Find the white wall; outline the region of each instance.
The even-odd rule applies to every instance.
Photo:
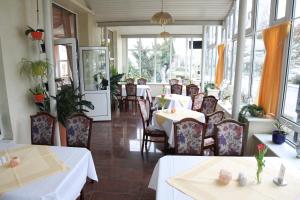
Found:
[[[27,38],[24,33],[27,25],[35,26],[36,22],[36,0],[9,0],[9,1],[0,1],[0,36],[1,40],[0,63],[0,90],[1,94],[0,101],[0,111],[3,116],[3,124],[6,136],[6,138],[14,140],[19,143],[30,143],[30,115],[36,112],[37,110],[32,100],[28,90],[31,86],[28,80],[20,76],[20,62],[22,58],[26,58],[33,59],[38,57],[34,43]],[[39,21],[43,22],[42,17]]]

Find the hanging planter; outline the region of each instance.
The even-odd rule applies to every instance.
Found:
[[[45,94],[46,92],[42,85],[38,85],[32,89],[28,90],[33,94],[33,96],[35,103],[43,103],[45,100]]]
[[[30,33],[32,39],[35,40],[42,40],[44,31],[43,29],[36,29],[36,30],[29,26],[26,27],[28,27],[26,31],[25,30],[25,34],[27,37]]]

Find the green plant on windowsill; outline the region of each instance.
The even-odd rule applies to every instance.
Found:
[[[216,85],[213,83],[206,83],[204,87],[204,90],[207,95],[208,91],[208,87],[210,89],[216,89]]]
[[[249,116],[253,117],[257,117],[262,118],[264,116],[264,112],[262,107],[260,106],[258,106],[254,104],[249,104],[244,106],[243,106],[240,112],[239,111],[238,120],[239,122],[246,123],[247,121],[246,117]]]
[[[28,60],[24,58],[21,61],[21,68],[20,73],[26,75],[30,78],[43,78],[47,76],[47,71],[50,65],[47,61],[40,60],[34,61]]]

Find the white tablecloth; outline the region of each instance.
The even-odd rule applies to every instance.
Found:
[[[137,96],[143,97],[145,98],[147,97],[146,90],[151,88],[147,85],[137,85]],[[126,96],[126,90],[125,85],[122,85],[122,96]]]
[[[156,200],[193,200],[191,198],[168,184],[166,181],[167,179],[176,175],[181,172],[183,172],[190,169],[194,166],[202,161],[207,159],[209,157],[199,156],[163,156],[158,162],[155,167],[150,180],[148,187],[156,191]]]
[[[192,100],[190,96],[179,95],[175,94],[168,94],[164,97],[167,99],[167,103],[165,108],[171,109],[174,108],[179,109],[184,108],[191,109],[192,107]],[[154,105],[160,105],[159,100],[160,102],[161,95],[157,95],[159,96],[156,96],[154,101]]]
[[[159,124],[157,120],[157,113],[164,112],[170,112],[170,109],[169,109],[165,111],[160,110],[156,111],[153,112],[152,123],[153,126],[157,129],[159,129],[165,131],[168,137],[168,142],[171,147],[173,147],[175,146],[174,133],[174,127],[173,123],[179,121],[184,118],[188,117],[192,117],[198,120],[203,123],[205,123],[205,115],[202,113],[194,111],[187,109],[177,109],[176,113],[175,113],[171,115],[176,115],[180,114],[181,111],[184,112],[184,116],[180,117],[175,117],[177,118],[176,120],[172,119],[172,116],[168,117],[163,124]]]
[[[90,151],[84,148],[60,147],[53,146],[51,149],[69,168],[66,172],[58,173],[36,181],[14,190],[0,195],[0,200],[74,200],[79,196],[82,189],[86,181],[87,177],[93,180],[98,181],[97,175],[94,164],[92,156]],[[21,146],[16,144],[6,144],[0,143],[0,151],[6,149],[13,148]]]

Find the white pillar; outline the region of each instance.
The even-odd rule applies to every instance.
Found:
[[[201,92],[204,92],[204,80],[205,66],[205,62],[207,47],[206,49],[207,39],[206,31],[206,26],[203,26],[202,29],[202,56],[201,71]]]
[[[239,14],[238,25],[237,46],[236,65],[235,69],[234,86],[233,96],[232,111],[232,115],[233,119],[238,119],[238,114],[240,110],[241,90],[242,75],[242,71],[244,63],[244,59],[245,29],[246,25],[247,7],[247,2],[246,0],[242,0],[239,4]]]
[[[50,100],[50,111],[53,116],[57,116],[56,101],[55,99],[51,98],[51,96],[56,96],[55,74],[55,72],[54,53],[53,38],[53,26],[52,17],[53,19],[52,12],[52,0],[43,0],[44,20],[44,28],[45,34],[44,38],[45,42],[46,57],[48,62],[51,65],[48,69],[48,75],[47,80],[48,78],[48,84]],[[60,140],[58,124],[56,124],[56,130],[55,141],[56,145],[60,145]]]

